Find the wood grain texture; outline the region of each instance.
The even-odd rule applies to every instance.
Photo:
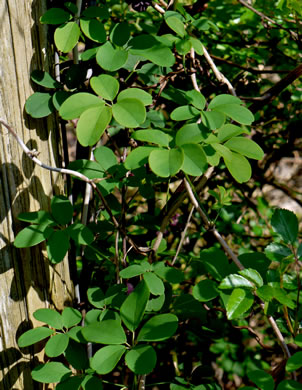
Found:
[[[30,390],[43,388],[36,382],[31,382],[30,367],[34,361],[31,349],[19,350],[16,340],[25,329],[38,324],[31,314],[37,309],[43,307],[55,307],[60,311],[64,305],[70,305],[73,298],[73,290],[67,260],[54,267],[49,266],[43,245],[29,249],[16,250],[13,245],[14,238],[24,225],[17,220],[19,212],[49,209],[51,196],[63,192],[63,180],[60,176],[33,165],[32,161],[26,156],[5,128],[0,126],[0,337],[0,389]],[[48,46],[47,27],[39,25],[39,18],[45,11],[46,0],[1,0],[0,5],[0,32],[2,47],[0,58],[0,116],[13,127],[29,148],[38,150],[40,159],[48,165],[61,166],[61,144],[56,119],[50,116],[46,119],[31,119],[24,111],[25,101],[33,92],[29,74],[35,69],[44,69],[53,74],[52,57]],[[35,360],[44,358],[37,354]]]

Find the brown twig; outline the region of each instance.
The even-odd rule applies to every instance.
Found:
[[[255,113],[265,105],[267,104],[276,97],[287,87],[291,84],[298,78],[302,75],[302,64],[300,64],[272,87],[265,92],[258,101],[254,102],[248,109],[254,113]]]
[[[221,62],[248,72],[250,73],[261,74],[275,74],[288,73],[291,71],[289,70],[279,70],[274,69],[268,70],[270,69],[264,69],[252,68],[240,65],[233,62],[229,60],[216,56],[212,54],[211,57],[215,60],[219,62]]]
[[[179,253],[183,245],[186,235],[187,230],[189,226],[190,221],[195,208],[192,206],[188,217],[186,223],[185,227],[181,234],[181,238],[177,248],[176,253],[172,261],[172,266],[174,265],[177,259]]]
[[[275,21],[266,15],[261,12],[257,10],[249,4],[243,0],[238,0],[238,2],[256,14],[262,18],[284,30],[289,31],[290,35],[294,38],[292,39],[298,40],[299,38],[298,34],[291,30],[285,28],[280,24]]]
[[[230,93],[234,96],[236,96],[236,93],[234,88],[228,79],[219,71],[211,57],[204,45],[203,47],[203,50],[205,59],[206,59],[210,66],[218,81],[223,83],[227,85],[228,88]]]

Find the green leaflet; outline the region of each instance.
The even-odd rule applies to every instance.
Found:
[[[96,77],[92,77],[90,80],[90,84],[95,93],[107,100],[113,101],[117,94],[119,89],[119,81],[115,78],[109,75],[105,74],[102,74]]]
[[[166,177],[173,176],[181,169],[184,159],[183,151],[180,149],[156,149],[150,153],[149,158],[149,164],[151,168],[154,173],[161,177]]]
[[[136,287],[133,292],[129,295],[123,303],[120,309],[120,313],[122,320],[129,330],[133,332],[139,325],[143,317],[149,297],[149,290],[145,282],[141,281]]]
[[[236,288],[232,291],[231,296],[230,296],[226,306],[227,314],[228,319],[231,320],[238,318],[239,318],[246,313],[248,309],[253,305],[254,299],[253,295],[248,291],[241,288]]]
[[[107,41],[107,42],[98,49],[96,57],[97,63],[105,70],[113,72],[123,67],[123,66],[126,62],[128,57],[128,53],[126,50],[119,48],[115,49],[110,42]]]
[[[71,51],[77,43],[80,36],[80,29],[77,23],[75,22],[69,22],[65,24],[58,27],[55,31],[54,37],[55,43],[58,49],[64,53],[67,53]]]
[[[140,100],[132,98],[126,98],[120,100],[112,106],[112,113],[115,120],[123,126],[131,128],[136,128],[145,121],[146,117],[146,111],[144,105]]]
[[[141,375],[147,374],[151,372],[154,368],[157,360],[156,353],[152,346],[149,345],[139,344],[126,353],[125,360],[128,367],[135,373]]]
[[[77,127],[77,137],[82,146],[92,146],[97,143],[107,127],[111,120],[112,114],[110,107],[104,106],[95,107],[89,108],[82,113],[78,122]]]
[[[104,347],[97,351],[91,360],[91,367],[99,374],[104,375],[110,373],[114,368],[126,350],[126,347],[119,345],[111,345]]]

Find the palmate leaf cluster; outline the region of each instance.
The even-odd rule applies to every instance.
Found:
[[[60,313],[52,309],[38,309],[33,315],[42,325],[22,333],[17,341],[21,349],[43,342],[46,359],[32,369],[32,378],[39,383],[56,383],[56,389],[139,388],[141,382],[155,388],[184,389],[299,389],[301,362],[301,298],[300,265],[302,254],[297,216],[289,210],[269,207],[264,198],[253,194],[254,186],[260,191],[264,182],[262,168],[274,161],[271,151],[282,150],[285,137],[279,127],[277,105],[283,103],[280,95],[271,105],[257,111],[249,101],[271,82],[259,79],[256,71],[274,59],[281,69],[282,51],[292,58],[298,54],[288,30],[294,28],[287,18],[296,17],[301,10],[295,1],[275,2],[274,16],[265,4],[255,0],[254,6],[285,24],[284,30],[271,29],[252,11],[230,0],[205,2],[188,1],[178,2],[166,10],[161,3],[150,5],[109,0],[86,4],[80,10],[71,2],[54,4],[39,20],[51,27],[55,47],[60,55],[60,78],[36,69],[30,76],[38,89],[26,102],[25,111],[37,119],[56,113],[60,119],[63,134],[65,122],[74,123],[75,139],[84,151],[67,168],[84,175],[95,190],[90,201],[87,222],[82,211],[84,192],[79,195],[78,176],[73,176],[72,203],[67,194],[52,197],[50,210],[21,214],[18,219],[27,224],[17,235],[14,243],[19,249],[45,243],[48,259],[54,267],[69,254],[71,264],[76,265],[81,294],[81,306],[67,307]],[[220,62],[222,70],[232,82],[239,97],[232,95],[226,85],[217,79],[204,55],[206,49]],[[285,356],[268,324],[271,318],[293,348],[292,356]],[[285,108],[289,118],[297,111],[297,94],[291,86],[291,102]],[[239,268],[232,262],[229,247],[238,252]],[[221,247],[213,238],[221,235],[226,237]],[[266,120],[274,123],[272,133],[267,129]],[[207,185],[203,175],[214,171]],[[192,209],[192,195],[199,205]],[[268,44],[264,60],[262,46]],[[185,183],[192,193],[189,201]],[[283,370],[272,370],[277,363]],[[272,46],[277,39],[280,50]],[[77,50],[80,42],[84,51]]]

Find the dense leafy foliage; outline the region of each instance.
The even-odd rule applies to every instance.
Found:
[[[38,89],[26,102],[25,111],[35,118],[42,118],[56,112],[62,120],[73,124],[78,145],[77,158],[68,165],[74,180],[71,193],[51,198],[51,212],[42,211],[21,214],[18,219],[30,224],[18,233],[14,245],[20,249],[45,242],[49,261],[55,266],[70,253],[70,266],[77,269],[80,294],[75,308],[67,307],[61,314],[52,309],[38,309],[33,316],[43,324],[26,332],[17,339],[20,347],[27,347],[44,340],[46,360],[32,370],[34,381],[56,384],[57,390],[122,387],[144,389],[146,384],[154,388],[187,389],[300,389],[301,349],[301,269],[302,246],[299,242],[297,216],[289,210],[270,208],[260,190],[265,182],[265,170],[281,156],[286,146],[281,120],[288,126],[301,98],[292,84],[298,76],[287,83],[279,83],[260,98],[260,90],[270,88],[271,79],[258,79],[263,67],[276,66],[281,73],[298,59],[299,18],[302,8],[296,1],[273,1],[275,7],[256,0],[251,9],[243,1],[171,1],[169,7],[165,2],[135,1],[129,2],[111,1],[86,2],[80,10],[71,2],[55,2],[41,18],[41,23],[52,25],[55,45],[60,55],[60,76],[55,79],[49,73],[35,70],[31,77]],[[80,175],[94,190],[89,206],[79,183]],[[286,135],[291,145],[295,145],[297,134]],[[277,22],[269,26],[266,14]],[[219,71],[212,59],[222,65]]]

